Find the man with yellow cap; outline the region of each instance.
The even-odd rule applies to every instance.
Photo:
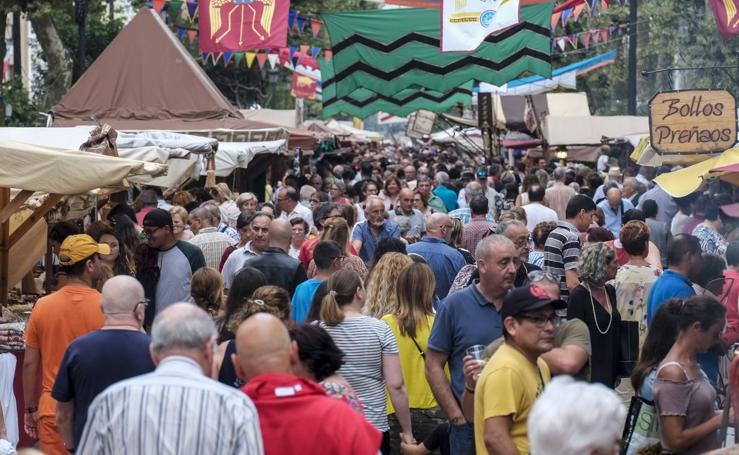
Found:
[[[110,254],[110,246],[96,243],[88,234],[67,236],[59,248],[59,258],[61,269],[68,276],[66,285],[57,291],[38,300],[32,311],[25,334],[26,346],[23,367],[23,390],[25,403],[24,428],[28,435],[40,439],[40,449],[47,455],[66,455],[71,447],[65,448],[63,440],[57,431],[55,421],[56,403],[51,394],[60,363],[70,342],[81,336],[101,328],[104,322],[101,304],[101,294],[92,287],[92,278],[100,263],[99,254]],[[37,388],[39,374],[42,374],[40,397]]]

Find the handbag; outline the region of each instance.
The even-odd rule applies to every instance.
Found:
[[[656,407],[654,403],[637,396],[633,396],[628,411],[622,437],[623,443],[621,450],[621,455],[661,454],[659,428],[659,421]]]
[[[616,367],[616,377],[629,377],[638,360],[639,354],[639,323],[636,321],[627,321],[621,320],[619,327],[618,346],[618,357]]]

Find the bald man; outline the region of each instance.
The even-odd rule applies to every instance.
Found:
[[[58,401],[56,415],[57,428],[68,450],[75,448],[81,437],[87,418],[88,409],[94,398],[110,385],[119,381],[153,371],[155,367],[149,353],[150,339],[142,330],[145,309],[148,303],[144,297],[144,289],[136,279],[130,276],[120,275],[107,280],[102,290],[102,302],[105,324],[101,329],[79,338],[71,343],[65,353],[52,392],[52,397]]]
[[[261,271],[265,276],[269,285],[273,285],[283,288],[292,296],[296,287],[308,278],[301,262],[288,254],[292,233],[292,226],[288,220],[280,219],[271,220],[269,228],[269,245],[261,255],[248,258],[244,263],[244,267],[253,267]]]
[[[238,375],[248,383],[241,390],[250,397],[257,409],[266,454],[283,454],[299,453],[305,455],[344,454],[377,455],[382,441],[382,434],[366,421],[364,417],[342,401],[329,397],[319,385],[309,380],[294,375],[294,368],[300,362],[296,343],[291,341],[287,330],[280,320],[266,313],[257,313],[242,323],[236,334],[237,353],[231,357]]]
[[[417,254],[423,257],[433,272],[436,280],[436,295],[440,300],[446,297],[455,277],[461,268],[467,265],[463,255],[456,249],[448,244],[453,226],[452,220],[447,214],[435,213],[428,217],[426,225],[426,234],[420,241],[408,246],[407,252]]]

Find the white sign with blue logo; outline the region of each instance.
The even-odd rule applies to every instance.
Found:
[[[459,52],[474,51],[484,40],[490,34],[514,25],[519,22],[519,0],[442,0],[442,19],[441,52]]]

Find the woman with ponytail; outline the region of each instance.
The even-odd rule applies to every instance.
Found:
[[[706,375],[701,369],[696,358],[697,354],[704,353],[718,344],[726,323],[725,308],[721,303],[709,296],[694,296],[681,303],[676,319],[677,325],[677,338],[657,369],[653,392],[659,417],[662,453],[669,453],[690,455],[705,453],[721,446],[717,431],[721,427],[722,413],[715,410],[716,392]]]
[[[390,454],[390,441],[386,402],[386,389],[395,410],[401,427],[401,441],[411,444],[415,443],[413,436],[407,396],[401,370],[396,340],[389,326],[385,322],[362,314],[365,296],[364,284],[356,272],[349,269],[343,269],[334,273],[327,281],[327,294],[322,300],[319,314],[321,327],[329,333],[338,347],[345,354],[344,362],[339,372],[357,393],[364,407],[365,416],[370,423],[383,433],[382,454]]]

